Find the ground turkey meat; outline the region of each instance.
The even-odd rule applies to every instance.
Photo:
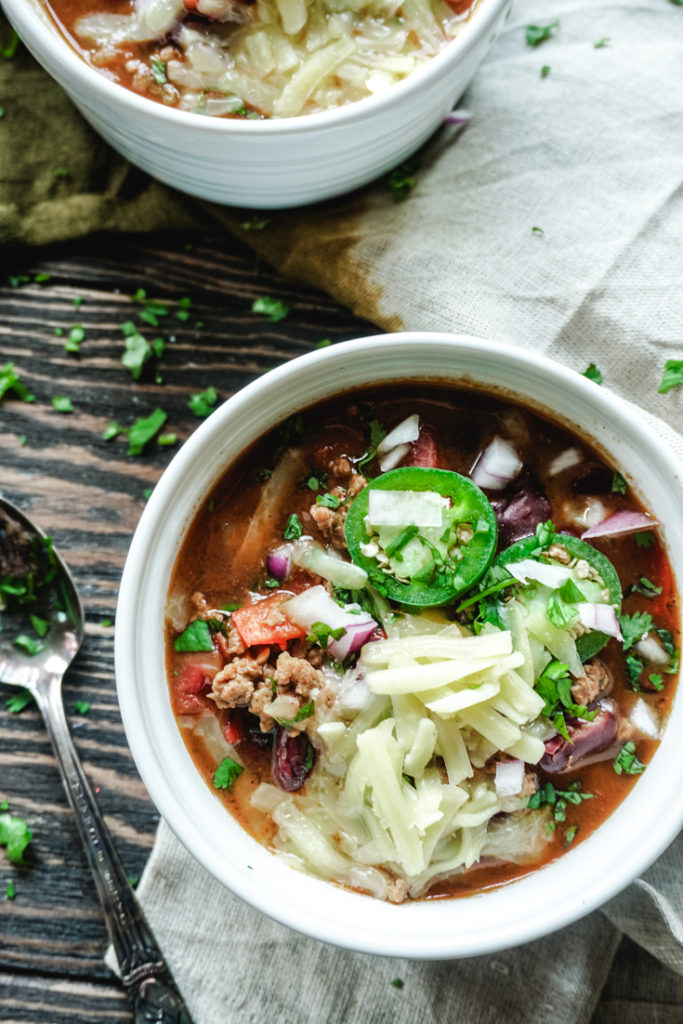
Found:
[[[254,696],[255,684],[263,680],[263,666],[250,658],[235,658],[216,674],[213,680],[210,696],[219,708],[229,708],[248,706]]]
[[[299,708],[310,701],[312,692],[322,689],[325,684],[325,677],[307,659],[293,657],[287,651],[280,653],[275,664],[248,657],[237,657],[228,664],[214,676],[210,696],[219,708],[248,707],[249,712],[259,718],[261,732],[268,732],[276,723],[267,710],[277,695],[284,694],[296,697]]]
[[[334,509],[321,505],[315,504],[310,508],[310,514],[326,540],[336,547],[346,551],[346,544],[344,534],[344,525],[349,506],[358,493],[366,486],[366,479],[354,470],[348,459],[342,457],[332,461],[330,465],[330,475],[344,481],[343,485],[332,487],[329,493],[340,500],[342,504],[338,508]]]
[[[292,692],[309,699],[313,690],[318,690],[324,685],[325,681],[323,674],[305,659],[293,657],[286,651],[278,656],[274,677],[278,693]]]
[[[571,694],[574,701],[578,704],[588,706],[600,696],[609,693],[612,688],[613,682],[611,672],[600,659],[596,658],[583,664],[584,674],[576,679],[571,688]]]

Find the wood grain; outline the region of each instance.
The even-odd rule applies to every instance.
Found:
[[[0,266],[0,365],[11,360],[37,400],[29,405],[7,396],[0,404],[0,490],[49,531],[73,570],[87,610],[87,639],[64,685],[65,702],[77,746],[130,877],[139,877],[153,840],[157,816],[132,763],[120,720],[114,685],[113,642],[117,587],[128,547],[144,503],[144,491],[155,484],[175,450],[151,443],[141,457],[127,457],[125,437],[105,443],[100,435],[112,419],[125,426],[159,406],[169,414],[166,428],[183,441],[200,422],[186,406],[189,395],[213,385],[223,399],[264,371],[315,346],[323,337],[338,340],[376,331],[321,294],[255,266],[253,254],[230,239],[171,234],[121,240],[106,237],[5,257]],[[38,712],[30,707],[18,715],[8,714],[0,691],[0,800],[8,798],[12,811],[26,818],[33,833],[31,868],[12,869],[0,850],[0,1022],[11,1024],[131,1024],[125,997],[102,960],[107,938],[84,857]],[[680,1020],[683,980],[625,940],[594,1017],[594,1024],[643,1024],[650,979],[668,995],[655,1017],[664,1024]],[[155,383],[153,367],[136,383],[121,366],[122,322],[135,320],[148,340],[161,335],[168,344],[158,367],[164,383]],[[140,286],[170,309],[156,329],[139,322],[141,307],[129,298]],[[250,312],[253,299],[265,295],[288,302],[292,312],[275,324]],[[86,332],[78,356],[64,352],[64,341],[73,324],[81,324]],[[60,415],[50,405],[53,394],[71,397],[75,412]],[[191,298],[190,317],[185,323],[176,316],[183,296]],[[15,881],[16,899],[7,901],[3,893],[8,879]],[[92,704],[86,717],[74,712],[76,699]],[[30,278],[12,288],[6,276]]]

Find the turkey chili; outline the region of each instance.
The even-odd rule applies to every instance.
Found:
[[[389,901],[466,894],[524,875],[581,841],[610,814],[645,770],[665,723],[678,671],[678,597],[655,514],[644,507],[617,466],[609,465],[584,438],[527,407],[487,392],[434,386],[390,386],[328,400],[294,417],[260,440],[221,478],[192,521],[175,566],[167,606],[167,665],[172,705],[186,744],[207,783],[250,834],[317,876]]]

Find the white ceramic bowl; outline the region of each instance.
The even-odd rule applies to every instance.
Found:
[[[244,899],[278,921],[317,938],[359,951],[415,958],[449,958],[479,954],[526,942],[563,926],[600,905],[645,869],[675,836],[683,821],[680,738],[683,733],[683,699],[679,693],[659,749],[627,798],[595,833],[556,861],[500,889],[462,899],[391,905],[296,872],[244,832],[206,785],[187,752],[171,710],[164,664],[164,609],[171,571],[186,529],[215,481],[249,444],[292,413],[323,398],[364,384],[407,379],[468,380],[506,389],[582,428],[621,468],[660,518],[676,577],[683,580],[682,467],[653,432],[642,425],[628,405],[581,376],[534,353],[469,337],[429,334],[395,334],[344,343],[296,359],[266,374],[230,399],[196,430],[173,460],[153,492],[134,537],[122,580],[116,623],[116,675],[125,730],[139,771],[158,809],[187,848],[210,873]]]
[[[297,206],[345,193],[389,171],[420,147],[438,127],[470,81],[499,30],[513,0],[480,0],[480,6],[455,40],[421,70],[382,95],[319,114],[264,121],[219,119],[171,109],[117,85],[87,65],[66,42],[39,0],[1,0],[6,13],[31,53],[65,90],[87,120],[121,154],[158,179],[182,191],[220,203],[258,208],[275,208]]]

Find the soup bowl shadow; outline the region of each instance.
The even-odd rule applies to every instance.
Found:
[[[343,343],[298,358],[264,375],[233,396],[196,430],[172,460],[150,498],[133,539],[123,575],[116,619],[116,676],[122,716],[133,757],[156,806],[185,847],[207,871],[236,894],[277,921],[315,938],[356,951],[412,958],[443,959],[483,954],[529,941],[567,925],[603,904],[648,867],[673,839],[683,823],[679,737],[683,731],[683,700],[676,696],[659,748],[627,797],[595,832],[555,861],[509,884],[456,900],[425,900],[394,906],[298,872],[248,836],[202,779],[184,744],[171,708],[165,669],[164,612],[174,562],[193,516],[224,471],[257,439],[292,414],[323,399],[369,385],[412,380],[477,385],[519,399],[583,435],[624,473],[634,490],[660,519],[663,537],[676,577],[683,580],[683,467],[652,429],[637,417],[632,406],[573,371],[534,353],[471,337],[421,333],[376,336]]]
[[[167,107],[116,84],[87,64],[68,43],[39,0],[2,0],[5,12],[31,53],[62,87],[95,130],[123,156],[159,180],[193,196],[223,204],[272,209],[302,205],[346,193],[386,173],[417,150],[435,132],[467,86],[509,12],[512,0],[482,0],[461,33],[425,66],[383,94],[317,114],[263,121],[215,118]]]

